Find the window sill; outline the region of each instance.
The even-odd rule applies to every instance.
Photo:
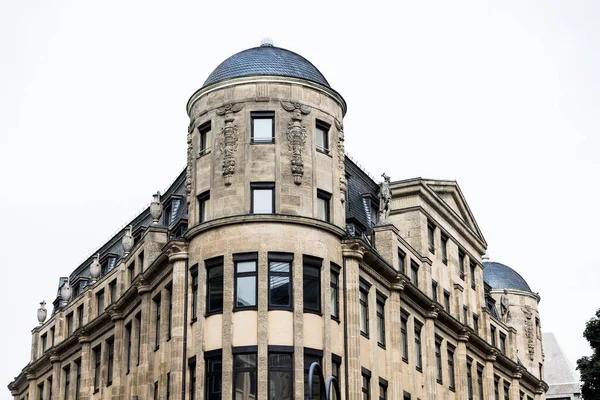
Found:
[[[369,339],[369,334],[365,332],[362,331],[360,332],[361,336],[366,337],[364,338]]]
[[[422,369],[422,367],[416,367],[416,370],[421,373],[423,372]]]
[[[379,342],[377,343],[379,347],[385,350],[386,350],[386,348],[385,344],[383,344]]]
[[[449,390],[453,392],[455,392],[455,388],[453,387],[449,387]]]
[[[270,305],[268,308],[268,311],[292,311],[293,313],[293,307],[292,305],[288,306],[274,306]]]
[[[430,249],[428,249],[430,253],[435,254],[435,249],[431,247],[428,248]]]
[[[322,312],[319,310],[304,309],[303,312],[305,314],[314,314],[320,316],[322,316]]]
[[[197,320],[197,318],[193,318],[190,323],[190,325],[193,325]]]
[[[222,314],[223,312],[222,308],[221,310],[216,310],[208,312],[205,314],[205,318],[215,315]],[[193,321],[194,322],[198,319],[196,318],[194,318]],[[236,310],[234,307],[234,311]]]
[[[404,362],[407,364],[409,363],[408,359],[403,357],[402,360]]]
[[[259,144],[257,145],[264,144],[274,144],[274,138],[270,139],[259,140],[261,139],[256,140],[252,138],[251,139],[251,144]]]
[[[155,346],[154,351],[155,352],[159,350],[160,348],[160,346]]]
[[[105,386],[110,387],[112,385],[112,381],[107,382],[107,385]]]
[[[338,323],[339,324],[341,323],[340,319],[338,319],[340,318],[332,315],[331,314],[331,319]]]
[[[442,261],[443,264],[447,265],[448,263],[448,262],[447,258],[443,258]]]
[[[248,307],[234,307],[232,311],[234,312],[247,311],[257,311],[258,309],[258,307],[256,306],[250,306]]]
[[[203,157],[211,153],[211,149],[207,149],[207,150],[200,151],[197,156],[198,159]]]
[[[331,153],[329,149],[325,148],[321,149],[322,148],[316,148],[316,151],[320,153],[328,156],[331,157]]]
[[[93,392],[95,394],[99,392],[99,388],[95,388]]]
[[[436,382],[439,384],[443,384],[442,380],[438,379],[436,379]]]

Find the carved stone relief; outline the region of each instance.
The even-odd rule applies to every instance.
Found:
[[[527,305],[521,309],[525,316],[524,326],[524,330],[525,336],[527,340],[528,351],[530,360],[533,361],[535,354],[534,334],[533,317],[533,312],[531,306]]]
[[[291,169],[295,184],[301,185],[304,169],[302,154],[305,148],[307,133],[306,127],[302,123],[303,115],[308,115],[311,111],[311,107],[297,102],[290,102],[282,101],[281,104],[286,111],[293,113],[286,132],[289,150],[292,152]]]
[[[235,171],[235,153],[237,149],[238,136],[238,129],[236,124],[234,124],[234,114],[238,112],[244,107],[244,103],[228,103],[223,106],[216,109],[216,113],[220,116],[225,116],[224,120],[225,124],[221,131],[218,141],[220,151],[223,156],[222,167],[223,171],[224,183],[226,186],[231,185],[233,175]]]
[[[338,136],[338,145],[337,143],[338,151],[338,164],[340,175],[339,179],[340,187],[340,199],[343,204],[345,202],[347,187],[347,181],[345,175],[345,165],[344,136],[344,132],[343,123],[335,118],[335,125],[339,133]]]
[[[187,142],[188,147],[187,148],[187,155],[186,178],[186,189],[187,201],[188,205],[190,204],[192,188],[193,155],[192,134],[195,128],[196,119],[192,119],[188,127]]]

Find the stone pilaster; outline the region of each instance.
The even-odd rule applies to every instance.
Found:
[[[365,250],[359,244],[354,244],[349,246],[344,246],[343,250],[344,264],[344,273],[346,277],[346,286],[344,294],[344,299],[346,306],[347,319],[346,324],[347,345],[348,354],[346,354],[347,359],[348,371],[346,371],[346,378],[348,381],[348,392],[346,396],[347,400],[358,400],[362,398],[361,383],[360,337],[360,305],[359,301],[360,269],[360,264]]]
[[[258,293],[263,295],[258,295],[257,312],[257,363],[257,398],[268,398],[268,331],[267,327],[268,307],[268,260],[266,251],[260,251],[257,267],[258,279]],[[297,262],[297,266],[302,265]],[[301,269],[300,266],[295,269]]]
[[[39,335],[40,327],[38,326],[34,328],[33,327],[32,334],[31,351],[30,356],[30,360],[31,362],[35,361],[38,357],[39,339]]]
[[[142,297],[141,306],[141,328],[140,343],[139,347],[140,351],[140,362],[137,368],[136,375],[138,399],[142,399],[151,398],[153,391],[153,386],[151,370],[152,356],[153,348],[152,350],[150,341],[151,319],[150,311],[151,303],[151,289],[143,279],[138,280],[138,294]]]
[[[486,362],[484,368],[484,399],[494,399],[494,363],[496,360],[496,350],[491,350],[486,357]]]
[[[52,391],[53,397],[60,399],[65,397],[61,390],[61,383],[60,385],[61,379],[60,357],[57,352],[53,352],[50,357],[50,361],[52,365]],[[53,400],[52,398],[48,400]]]
[[[388,311],[387,315],[389,320],[389,337],[388,341],[389,345],[388,351],[390,355],[388,358],[388,368],[389,374],[388,378],[391,378],[388,396],[391,399],[401,399],[403,395],[402,381],[404,364],[402,360],[401,327],[401,293],[404,288],[405,282],[402,278],[392,285],[392,290],[388,302]]]
[[[91,371],[92,371],[91,364],[91,342],[89,337],[86,332],[80,332],[78,339],[82,347],[81,354],[81,366],[80,389],[80,393],[79,400],[89,400],[91,397],[91,393],[93,393],[93,385]]]
[[[304,326],[303,303],[303,289],[302,285],[293,284],[293,305],[294,347],[294,391],[296,400],[300,400],[304,399],[304,343],[303,338]],[[292,269],[293,278],[293,282],[303,282],[302,253],[294,253],[294,264],[296,267]]]
[[[462,323],[464,323],[463,318],[463,293],[464,289],[462,285],[455,283],[454,286],[454,309],[451,313],[456,319]]]
[[[123,361],[124,360],[123,355],[123,327],[124,323],[123,319],[124,317],[122,313],[111,309],[110,314],[111,319],[114,323],[114,340],[113,347],[114,351],[113,358],[113,373],[111,391],[111,395],[109,395],[112,400],[120,400],[124,399],[125,393],[125,389],[121,383],[121,378],[125,376],[122,371]]]
[[[467,330],[463,330],[458,337],[458,341],[457,345],[455,363],[457,373],[456,374],[456,385],[457,399],[466,399],[468,396],[467,367],[466,361],[467,357],[467,350],[466,346],[469,339],[470,334]]]
[[[232,255],[225,255],[224,260],[224,278],[223,301],[222,344],[222,358],[224,361],[233,359],[232,352],[233,331],[232,327],[234,296],[234,267]],[[222,368],[222,399],[233,399],[233,362],[224,362]],[[196,364],[200,366],[200,370],[204,372],[204,360],[198,358]],[[205,379],[204,375],[198,376],[196,380],[204,381]],[[196,396],[202,396],[202,392],[198,392]],[[201,331],[200,327],[197,327],[199,333]],[[199,320],[203,318],[199,315]]]
[[[424,330],[425,334],[422,341],[424,345],[425,364],[425,381],[427,386],[424,394],[426,399],[437,400],[437,370],[435,354],[435,320],[437,319],[439,310],[433,305],[426,315]]]
[[[182,244],[172,244],[167,251],[169,257],[169,261],[172,265],[172,292],[171,296],[172,306],[172,314],[170,368],[170,388],[171,398],[176,399],[181,397],[180,395],[183,389],[183,377],[182,373],[183,357],[183,340],[184,332],[187,327],[184,323],[185,295],[185,285],[187,270],[186,268],[188,256],[187,248]]]
[[[522,373],[520,367],[517,367],[516,371],[512,373],[512,381],[510,389],[510,400],[519,400],[520,398],[520,380],[522,376]]]
[[[37,389],[36,382],[36,374],[27,372],[26,377],[27,377],[28,385],[28,398],[34,400],[32,399],[36,399],[36,387]]]

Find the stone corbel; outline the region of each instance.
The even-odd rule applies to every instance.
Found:
[[[170,264],[176,261],[183,260],[187,259],[188,255],[188,251],[187,246],[184,242],[179,243],[172,243],[166,251]]]
[[[491,349],[486,356],[486,360],[491,362],[495,362],[497,358],[497,350],[493,349]]]
[[[430,307],[430,308],[426,313],[425,317],[428,319],[437,319],[439,312],[440,309],[434,304],[433,303]]]
[[[236,163],[235,156],[237,149],[238,135],[239,137],[237,125],[233,123],[235,119],[234,114],[240,111],[244,107],[244,103],[228,103],[216,109],[216,114],[224,117],[225,126],[221,129],[220,136],[218,140],[220,152],[223,156],[222,167],[223,171],[224,183],[227,186],[231,185]]]
[[[358,259],[360,261],[362,260],[365,252],[366,252],[366,248],[362,245],[358,243],[351,243],[349,244],[344,244],[342,247],[342,255],[345,257]]]
[[[391,285],[391,290],[400,292],[403,291],[405,286],[407,282],[402,276],[398,276],[398,277],[395,282],[394,281]]]
[[[287,129],[286,135],[289,149],[292,153],[291,166],[291,171],[296,185],[301,185],[304,171],[304,166],[302,156],[306,144],[307,132],[306,126],[302,124],[303,119],[303,115],[308,115],[311,111],[311,107],[297,102],[280,101],[282,106],[287,111],[293,113]]]
[[[461,342],[468,342],[471,334],[472,333],[468,330],[463,328],[458,336],[458,341]]]

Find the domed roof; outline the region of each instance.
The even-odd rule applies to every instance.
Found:
[[[204,83],[203,87],[207,86],[226,79],[249,76],[259,76],[263,75],[294,77],[307,80],[318,83],[327,87],[330,87],[329,83],[316,67],[302,56],[283,48],[275,47],[272,44],[266,43],[258,47],[248,49],[235,54],[224,61],[211,73]]]
[[[531,292],[530,287],[521,275],[511,268],[503,264],[497,262],[483,261],[484,268],[483,271],[484,281],[488,283],[493,289],[516,289]]]

